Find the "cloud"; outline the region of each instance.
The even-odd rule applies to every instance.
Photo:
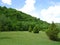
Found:
[[[21,9],[17,9],[26,13],[28,13],[34,10],[35,10],[34,4],[35,6],[35,0],[26,0],[25,3],[25,4]]]
[[[13,0],[2,0],[2,2],[6,4],[11,5],[11,1]]]
[[[35,8],[36,10],[35,6],[36,0],[26,0],[25,3],[25,5],[21,8],[19,9],[15,8],[18,10],[26,13],[31,15],[32,16],[39,18],[38,13],[35,12]]]
[[[40,18],[40,14],[38,12],[32,11],[34,12],[30,12],[29,14],[34,17]]]
[[[50,6],[50,7],[46,9],[42,9],[40,13],[42,17],[41,19],[50,23],[53,21],[56,23],[59,23],[60,21],[60,5],[56,5],[54,6]]]

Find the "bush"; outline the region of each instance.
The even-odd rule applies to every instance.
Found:
[[[39,26],[37,24],[33,29],[33,33],[39,33]]]
[[[33,27],[29,26],[29,30],[27,31],[32,32],[32,28]]]
[[[55,24],[54,23],[53,21],[52,23],[46,32],[47,36],[52,40],[57,41],[58,39],[58,35],[59,31]]]

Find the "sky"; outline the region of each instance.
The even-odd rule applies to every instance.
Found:
[[[19,11],[21,11],[31,15],[32,16],[39,18],[44,21],[46,21],[50,23],[53,21],[56,23],[60,23],[60,0],[0,0],[0,6],[5,6],[9,8],[13,8]]]

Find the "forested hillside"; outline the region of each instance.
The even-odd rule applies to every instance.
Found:
[[[33,17],[28,14],[24,13],[20,11],[18,11],[15,9],[4,7],[6,6],[2,7],[0,5],[0,31],[28,31],[30,25],[32,29],[37,25],[38,25],[39,29],[40,30],[44,30],[48,28],[49,27],[49,23],[46,22],[39,19],[40,18]]]

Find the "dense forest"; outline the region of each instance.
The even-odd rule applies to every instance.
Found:
[[[38,29],[40,30],[44,30],[48,28],[50,24],[45,21],[40,20],[40,18],[32,17],[32,16],[21,11],[17,11],[17,10],[12,8],[8,8],[4,6],[2,8],[0,5],[0,31],[28,31],[30,27],[32,31],[33,29],[37,24]]]

